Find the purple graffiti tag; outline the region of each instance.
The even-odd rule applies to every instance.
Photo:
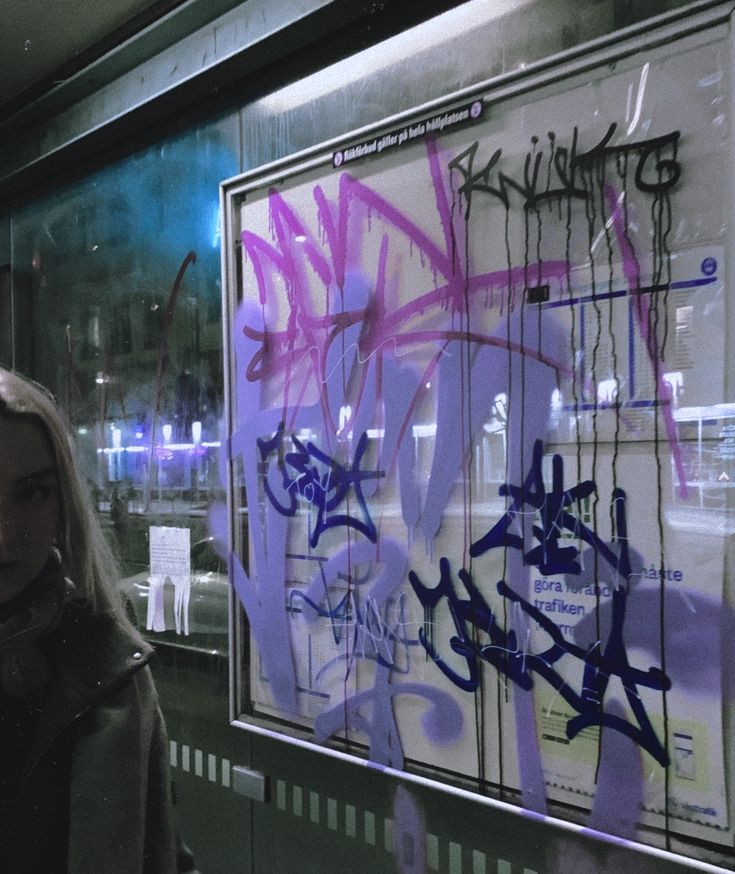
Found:
[[[638,827],[637,820],[643,799],[643,767],[640,754],[631,739],[607,727],[602,727],[601,734],[600,766],[597,776],[595,798],[587,824],[591,828],[628,839],[635,839]],[[626,718],[621,702],[612,700],[606,711],[622,722]]]
[[[384,398],[385,429],[381,454],[381,464],[384,469],[393,470],[393,460],[397,458],[397,466],[402,517],[408,532],[413,531],[419,521],[420,513],[420,497],[415,472],[416,453],[414,440],[403,440],[405,429],[411,425],[413,417],[410,413],[415,400],[419,395],[420,382],[414,371],[408,368],[399,368],[391,359],[386,359],[384,365],[384,375],[392,390]]]
[[[335,657],[322,668],[321,675],[347,662],[347,673],[357,660],[374,665],[373,686],[346,698],[319,714],[315,722],[315,735],[322,743],[339,731],[360,731],[370,739],[370,760],[388,767],[403,768],[403,749],[395,718],[393,702],[398,695],[412,695],[423,699],[429,704],[421,719],[422,727],[428,739],[441,746],[458,740],[463,728],[463,715],[458,705],[451,695],[424,684],[409,682],[395,682],[393,675],[398,669],[397,646],[407,650],[416,643],[407,639],[395,622],[391,623],[389,612],[394,600],[393,596],[405,576],[408,560],[406,553],[398,543],[387,538],[377,545],[364,541],[341,550],[327,562],[314,577],[302,597],[304,619],[309,625],[318,622],[331,609],[331,593],[349,577],[352,567],[369,564],[372,569],[380,565],[380,572],[365,578],[358,584],[366,589],[365,600],[372,604],[373,614],[380,617],[382,630],[374,637],[365,626],[355,625],[355,634],[363,634],[363,643],[355,645],[347,655]]]
[[[319,186],[314,189],[318,223],[325,243],[329,270],[313,269],[325,287],[316,294],[303,282],[303,272],[316,244],[294,212],[289,218],[284,200],[272,198],[273,209],[289,232],[280,234],[275,249],[242,235],[246,257],[262,262],[255,274],[260,296],[275,317],[260,317],[279,329],[260,329],[255,321],[244,329],[257,350],[247,364],[246,379],[271,385],[270,396],[291,399],[291,419],[280,415],[289,430],[293,429],[299,403],[318,404],[323,414],[325,450],[334,456],[330,435],[337,433],[342,409],[348,413],[348,427],[360,433],[368,429],[367,412],[375,416],[383,434],[378,466],[390,475],[397,467],[402,516],[410,536],[417,525],[430,545],[439,530],[454,482],[473,441],[502,391],[508,393],[508,407],[514,422],[525,421],[527,434],[543,433],[546,423],[543,410],[561,375],[570,376],[567,335],[549,311],[524,321],[522,293],[529,270],[543,282],[563,284],[570,268],[565,259],[466,275],[459,253],[463,252],[464,224],[453,228],[449,189],[444,181],[436,143],[427,143],[427,156],[436,207],[436,221],[431,214],[422,216],[423,227],[440,231],[441,246],[387,199],[347,174],[340,177],[338,197],[331,202]],[[543,809],[543,782],[540,760],[533,746],[536,735],[533,712],[524,696],[517,696],[514,703],[525,801],[536,809]],[[437,381],[440,401],[436,419],[436,437],[429,482],[420,488],[415,478],[413,429],[427,383]],[[385,269],[389,247],[404,241],[434,279],[427,290],[413,288],[410,302],[389,306],[389,300],[401,298],[393,291]],[[379,218],[393,233],[382,236],[374,277],[364,276],[359,260],[361,234],[369,230],[371,213],[374,225]],[[492,333],[472,329],[465,315],[487,308],[488,301],[509,315]],[[470,377],[476,387],[465,419],[461,405],[461,360],[471,361]],[[513,436],[509,430],[509,474],[524,457],[525,434]],[[430,358],[422,366],[398,365],[399,356],[421,347]],[[274,315],[287,308],[289,319],[285,331]],[[514,589],[524,588],[519,574],[514,574]],[[274,262],[277,281],[269,282]],[[306,249],[296,238],[307,237]]]
[[[324,605],[313,603],[302,590],[294,589],[289,596],[289,607],[295,610],[302,603],[302,612],[309,610],[313,617],[328,619],[331,625],[333,641],[337,645],[349,639],[350,643],[345,654],[327,662],[316,674],[317,681],[339,660],[348,662],[347,674],[351,669],[351,665],[358,657],[366,661],[373,660],[402,674],[407,674],[410,669],[410,660],[407,655],[408,647],[419,646],[418,638],[408,635],[405,596],[389,600],[382,612],[371,598],[361,599],[354,588],[335,598],[328,596]],[[394,643],[404,649],[406,656],[405,664],[401,665],[395,657]]]
[[[560,372],[567,372],[567,368],[557,363],[563,360],[568,341],[560,325],[552,318],[545,318],[541,328],[537,319],[529,319],[525,325],[521,312],[515,311],[509,314],[506,324],[498,327],[488,342],[479,346],[472,360],[469,378],[476,387],[473,391],[469,411],[469,423],[464,443],[458,439],[458,423],[461,419],[462,396],[459,390],[463,372],[458,344],[448,344],[439,366],[439,392],[437,404],[437,433],[426,504],[420,525],[425,537],[431,541],[440,528],[445,508],[458,473],[467,453],[470,439],[475,437],[488,419],[499,394],[506,393],[509,398],[511,424],[525,422],[523,439],[528,440],[527,435],[541,433],[545,430],[547,411]],[[529,392],[523,391],[525,384],[534,388]]]
[[[291,645],[288,615],[286,609],[286,553],[287,519],[269,504],[264,514],[254,513],[249,515],[249,542],[253,560],[250,573],[246,572],[239,556],[233,553],[230,557],[230,578],[248,617],[251,634],[260,651],[264,673],[271,686],[277,706],[288,713],[297,710],[296,677]],[[253,415],[236,417],[237,424],[226,446],[226,451],[233,462],[241,462],[248,503],[256,506],[259,493],[259,465],[257,438],[262,434],[273,433],[282,419],[282,409],[266,409]],[[237,314],[235,328],[235,358],[236,372],[241,375],[253,351],[253,343],[243,329],[245,324],[257,323],[259,309],[253,305],[243,302]],[[241,378],[236,381],[236,411],[262,410],[264,387]],[[301,416],[308,422],[314,411],[304,410]]]
[[[463,726],[463,717],[460,707],[451,695],[429,685],[410,682],[392,682],[391,677],[391,667],[377,662],[375,666],[373,687],[348,697],[320,714],[315,719],[315,735],[321,743],[340,731],[359,731],[369,739],[369,760],[382,765],[402,770],[404,765],[403,747],[394,712],[394,699],[399,696],[410,695],[426,700],[428,706],[421,718],[421,726],[426,737],[435,745],[449,745],[460,737]]]
[[[713,669],[713,665],[721,666],[727,655],[722,646],[722,639],[729,640],[735,632],[735,613],[719,599],[687,588],[684,583],[666,585],[666,595],[663,599],[658,581],[647,577],[645,566],[642,573],[638,573],[628,595],[629,616],[626,622],[626,639],[627,645],[648,654],[651,659],[661,661],[661,641],[658,633],[651,634],[651,618],[659,616],[666,630],[666,670],[676,688],[693,695],[719,695],[722,681],[722,672]],[[595,611],[587,613],[573,628],[573,639],[580,645],[610,633],[613,617],[612,603],[606,598]],[[579,578],[583,586],[588,584],[593,562]],[[583,565],[592,560],[592,549],[581,556]],[[640,562],[635,569],[640,571]],[[661,573],[657,568],[656,577]]]
[[[500,525],[472,544],[473,556],[500,545],[517,551],[509,525],[528,507],[540,518],[532,532],[521,522],[524,543],[530,533],[536,541],[508,562],[508,592],[502,593],[524,620],[531,619],[526,566],[538,566],[544,573],[579,572],[577,550],[560,539],[562,530],[579,534],[579,525],[569,511],[573,502],[592,494],[590,481],[565,491],[557,459],[551,491],[545,492],[532,436],[544,433],[551,395],[561,375],[570,374],[568,335],[548,310],[524,311],[523,293],[529,274],[535,281],[564,284],[570,272],[566,261],[547,261],[469,276],[461,258],[463,226],[452,227],[452,212],[434,141],[427,144],[428,167],[437,211],[420,227],[392,202],[347,173],[340,177],[337,197],[330,199],[318,185],[313,192],[321,240],[311,233],[299,215],[276,190],[268,194],[273,245],[249,231],[242,234],[244,253],[252,265],[261,306],[242,319],[238,341],[250,354],[238,361],[237,380],[250,386],[242,390],[241,417],[252,416],[232,444],[232,457],[242,458],[248,496],[253,509],[267,496],[267,511],[251,521],[252,580],[237,566],[233,575],[260,644],[270,619],[276,642],[266,641],[267,660],[274,660],[279,646],[289,652],[288,627],[275,612],[286,613],[284,578],[288,521],[304,503],[315,512],[308,537],[313,549],[328,528],[341,525],[382,546],[366,500],[379,486],[378,479],[398,471],[402,518],[410,534],[417,526],[430,545],[440,530],[457,476],[501,392],[507,395],[508,483],[503,494],[510,498],[510,508]],[[341,582],[353,587],[350,596],[333,595],[322,575],[318,591],[297,594],[306,620],[339,623],[353,622],[362,639],[362,659],[371,662],[377,680],[373,690],[342,703],[357,721],[369,725],[371,742],[384,758],[394,756],[392,709],[395,664],[387,646],[409,647],[405,635],[392,631],[388,599],[357,598],[364,575],[351,545],[344,555]],[[411,435],[429,381],[437,395],[435,443],[429,482],[418,485],[415,475],[415,447]],[[404,304],[392,306],[399,280],[389,271],[389,255],[399,243],[408,244],[433,278]],[[525,701],[516,701],[520,756],[533,756],[534,721]],[[494,305],[496,291],[507,318],[490,331],[471,329],[474,310]],[[361,239],[379,219],[382,224],[374,236],[375,265],[366,271],[360,262]],[[608,658],[625,672],[627,653],[617,647],[617,628],[608,640]],[[367,432],[379,434],[375,471],[364,465]],[[587,528],[581,537],[607,562],[606,546]],[[401,354],[421,347],[422,365],[398,365]],[[292,667],[282,675],[273,673],[282,694],[291,681]],[[356,451],[348,450],[353,433],[360,436]],[[339,509],[349,492],[353,511]],[[602,697],[606,687],[591,663]],[[308,421],[313,427],[309,437],[299,434]],[[361,657],[355,636],[351,658]],[[563,651],[557,657],[579,658],[578,654]],[[368,705],[377,712],[364,723]],[[470,382],[471,398],[461,388]],[[534,457],[530,475],[525,462]]]
[[[644,305],[644,298],[641,287],[640,267],[629,237],[629,230],[625,223],[623,200],[627,195],[624,191],[618,196],[612,186],[606,184],[604,191],[615,233],[623,259],[623,268],[629,290],[629,294],[640,336],[643,340],[651,367],[657,378],[656,397],[661,400],[661,409],[668,441],[677,475],[679,496],[685,500],[688,496],[687,478],[673,414],[671,389],[665,380],[659,360],[660,351],[657,347],[657,339],[650,323],[648,307]]]
[[[449,199],[442,178],[435,142],[427,143],[430,172],[444,248],[437,246],[425,232],[387,199],[349,174],[341,175],[337,203],[332,205],[319,185],[314,190],[318,219],[330,256],[317,256],[317,245],[294,210],[274,191],[270,196],[272,223],[276,233],[277,247],[267,243],[250,231],[242,232],[243,245],[254,272],[260,300],[277,314],[279,290],[285,288],[288,325],[280,330],[245,329],[249,338],[262,344],[247,365],[247,379],[259,380],[277,377],[285,379],[284,391],[299,372],[303,380],[312,380],[321,399],[326,421],[336,427],[335,403],[330,396],[331,375],[347,349],[361,365],[374,359],[376,373],[382,374],[382,362],[386,352],[399,353],[401,349],[443,340],[468,339],[466,331],[428,327],[436,315],[445,313],[449,305],[456,314],[463,313],[467,299],[475,300],[489,289],[497,289],[504,300],[515,286],[522,287],[527,270],[523,266],[464,277],[458,255],[460,241],[452,225]],[[350,290],[358,279],[359,267],[348,263],[348,251],[360,249],[354,242],[362,209],[371,211],[411,245],[435,278],[432,290],[412,295],[411,302],[390,309],[385,302],[386,285],[385,266],[389,242],[387,235],[382,238],[375,279],[364,286],[376,290],[371,300],[360,301]],[[544,281],[563,280],[569,268],[562,260],[532,265],[530,269]],[[345,371],[356,397],[360,396],[370,368],[362,368],[354,374],[349,366]],[[314,295],[303,276],[305,262],[313,267],[327,295]],[[505,348],[504,338],[479,333],[470,340]],[[516,351],[539,354],[538,348],[530,344]],[[565,372],[564,354],[553,365]],[[283,278],[283,283],[268,281],[272,272]],[[375,400],[383,399],[381,386]],[[308,368],[296,366],[308,361]]]

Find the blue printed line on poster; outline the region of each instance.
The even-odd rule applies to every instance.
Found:
[[[630,397],[634,398],[636,390],[635,343],[635,328],[632,305],[633,297],[627,289],[618,289],[609,292],[562,299],[540,303],[539,306],[544,309],[551,309],[563,307],[581,306],[606,300],[628,297],[630,302],[628,315],[629,327],[628,361]],[[684,291],[709,285],[718,281],[718,276],[710,275],[702,278],[681,280],[668,284],[660,284],[642,287],[637,291],[641,294],[650,294],[665,291]],[[582,366],[584,366],[585,340],[585,321],[583,317],[580,321],[580,351],[582,358]],[[580,410],[593,408],[588,405],[578,406]],[[641,402],[644,407],[648,402]]]
[[[603,301],[627,296],[630,292],[626,289],[622,289],[608,292],[582,296],[574,298],[567,298],[541,303],[540,306],[545,309],[574,306]],[[717,281],[717,277],[710,277],[701,279],[685,280],[673,282],[669,285],[663,284],[642,287],[636,292],[642,294],[648,294],[671,290],[677,291],[709,285]]]
[[[700,287],[712,284],[719,280],[717,276],[708,277],[699,279],[682,281],[672,282],[670,288],[673,290],[684,290],[684,289]]]
[[[582,403],[562,406],[565,412],[588,411],[594,410],[615,409],[616,405],[620,409],[643,408],[650,408],[667,404],[668,400],[633,400],[617,404],[607,402],[589,403]]]
[[[312,554],[306,554],[294,553],[286,552],[286,558],[288,559],[309,561],[324,562],[328,561],[328,557],[320,555]]]

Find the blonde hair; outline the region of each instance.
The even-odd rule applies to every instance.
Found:
[[[65,574],[71,578],[79,594],[87,600],[94,612],[116,613],[123,623],[128,626],[120,598],[113,585],[120,576],[116,560],[100,526],[73,456],[70,436],[51,394],[40,385],[0,367],[0,415],[33,421],[40,427],[48,440],[55,463],[58,480],[60,515],[58,538]]]

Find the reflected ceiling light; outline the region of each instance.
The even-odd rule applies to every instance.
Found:
[[[343,431],[350,421],[352,417],[352,409],[350,405],[345,405],[340,408],[339,415],[339,425],[338,429],[340,433]]]
[[[677,403],[684,386],[684,381],[683,374],[681,371],[665,372],[662,378],[664,383],[668,388],[674,401]]]
[[[613,378],[612,379],[602,380],[599,382],[597,392],[597,398],[599,403],[611,403],[616,400],[618,393],[618,386],[617,379]]]

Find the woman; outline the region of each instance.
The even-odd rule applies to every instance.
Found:
[[[0,367],[0,817],[2,870],[19,874],[159,874],[193,870],[189,856],[178,849],[171,814],[166,735],[153,682],[146,664],[152,653],[128,621],[111,583],[116,579],[115,564],[90,505],[72,457],[69,439],[53,402],[40,388]]]

